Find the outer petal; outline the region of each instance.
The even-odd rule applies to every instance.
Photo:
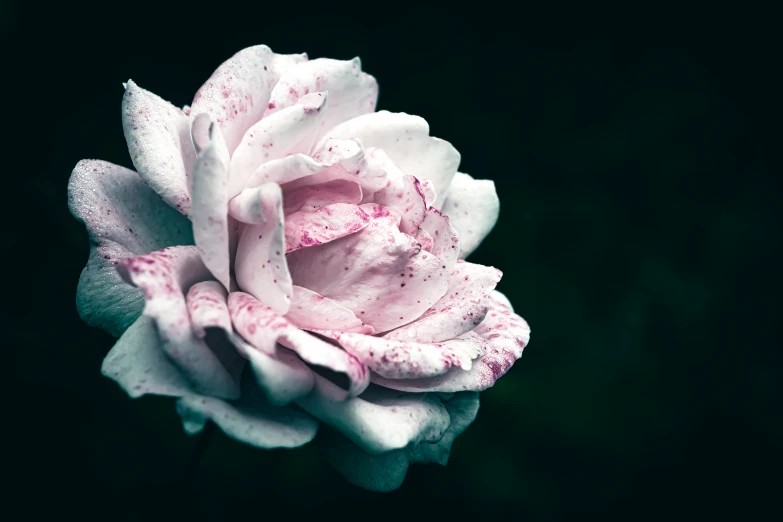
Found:
[[[493,386],[498,379],[504,375],[521,355],[529,340],[530,328],[522,318],[514,314],[497,299],[494,292],[490,303],[490,310],[485,320],[474,331],[487,341],[486,354],[474,362],[472,368],[468,371],[455,368],[443,375],[429,379],[419,379],[402,381],[373,376],[373,382],[382,386],[393,389],[412,392],[439,392],[482,391]]]
[[[429,126],[423,118],[402,113],[391,113],[387,111],[379,111],[349,120],[337,126],[326,134],[321,143],[330,138],[359,138],[366,149],[373,147],[383,150],[401,170],[405,174],[413,175],[420,180],[432,180],[437,196],[435,207],[439,208],[445,198],[446,193],[460,162],[460,154],[447,142],[429,136]]]
[[[240,289],[249,293],[280,314],[284,314],[289,310],[292,291],[292,283],[285,254],[285,242],[282,203],[282,195],[279,185],[269,182],[258,189],[258,200],[263,211],[264,223],[257,225],[246,225],[241,234],[235,260],[236,281]]]
[[[443,207],[443,213],[449,217],[454,228],[458,231],[461,247],[460,258],[465,258],[474,251],[494,226],[497,220],[499,211],[499,200],[492,180],[477,180],[466,174],[457,173],[453,180]]]
[[[435,443],[421,443],[409,449],[408,454],[411,462],[435,462],[443,466],[447,464],[452,445],[457,436],[464,432],[476,417],[479,407],[479,394],[475,392],[456,393],[452,398],[444,403],[450,417],[450,423],[448,428],[441,439]]]
[[[227,436],[243,442],[263,449],[298,447],[311,441],[315,436],[317,429],[317,422],[307,414],[288,408],[276,408],[266,403],[252,379],[242,379],[244,383],[241,400],[234,402],[228,402],[213,398],[190,394],[183,397],[177,402],[177,409],[182,419],[185,430],[191,435],[200,432],[208,420],[215,422]]]
[[[460,249],[460,239],[456,230],[451,224],[449,218],[433,207],[429,207],[417,233],[417,239],[424,231],[431,241],[430,247],[422,246],[427,250],[438,256],[444,263],[447,270],[451,271],[459,257]]]
[[[436,304],[415,321],[386,334],[384,338],[405,341],[415,341],[425,343],[444,341],[456,337],[476,328],[484,319],[489,309],[489,295],[500,280],[502,273],[495,268],[464,262],[458,262],[449,277],[449,291]]]
[[[289,264],[295,284],[308,288],[335,301],[352,310],[362,321],[375,327],[377,331],[386,331],[416,319],[447,291],[447,273],[443,270],[441,261],[433,255],[420,249],[413,238],[398,231],[388,210],[380,206],[367,206],[367,212],[375,219],[364,230],[319,246],[300,250],[289,254]]]
[[[228,155],[225,143],[220,132],[220,128],[215,125],[207,114],[199,114],[193,122],[193,142],[199,149],[193,177],[191,219],[193,223],[193,232],[196,244],[200,250],[204,263],[210,271],[227,289],[230,285],[228,202],[226,188],[228,176]]]
[[[248,129],[260,119],[266,109],[272,89],[286,69],[307,59],[305,55],[275,55],[265,44],[247,48],[237,53],[219,67],[195,95],[191,109],[191,114],[208,113],[218,122],[224,135],[229,152],[233,152]]]
[[[246,185],[247,181],[260,165],[268,161],[283,158],[291,154],[306,153],[311,149],[318,130],[327,97],[325,93],[315,93],[304,97],[296,104],[256,123],[247,132],[231,157],[231,177],[229,188],[229,195],[237,193]]]
[[[382,454],[424,441],[434,442],[441,439],[449,423],[448,413],[438,400],[427,395],[412,395],[395,393],[380,389],[371,394],[370,389],[364,396],[342,401],[341,390],[323,377],[317,376],[314,390],[306,397],[297,401],[300,406],[317,418],[338,430],[368,453],[375,454]]]
[[[340,179],[336,179],[322,184],[304,186],[284,191],[284,213],[288,215],[294,212],[303,211],[308,212],[317,210],[327,205],[338,203],[344,203],[359,204],[362,200],[362,191],[360,185],[355,181]]]
[[[296,212],[287,216],[285,222],[286,253],[305,248],[324,244],[360,231],[369,225],[371,218],[363,209],[356,205],[347,203],[334,203],[310,212]]]
[[[365,389],[369,381],[369,373],[366,367],[354,357],[338,347],[331,344],[301,330],[276,313],[269,307],[262,304],[249,295],[241,292],[230,293],[228,302],[233,324],[237,332],[254,347],[272,356],[276,354],[276,346],[278,342],[293,350],[305,361],[311,364],[324,367],[346,375],[350,381],[348,396],[356,396]]]
[[[330,104],[321,126],[321,135],[338,124],[360,115],[374,112],[379,89],[376,80],[371,76],[362,72],[359,58],[348,61],[321,58],[298,64],[291,68],[282,76],[272,92],[271,99],[266,112],[266,117],[284,108],[294,105],[301,97],[313,92],[329,92]]]
[[[153,319],[142,315],[126,330],[108,353],[102,364],[102,374],[115,381],[133,398],[148,394],[178,397],[192,392],[191,386],[179,370],[164,353]]]
[[[285,317],[302,329],[315,330],[327,330],[350,331],[360,329],[365,326],[352,311],[336,302],[306,288],[294,286],[292,306]]]
[[[318,331],[322,334],[335,340],[348,351],[380,376],[390,379],[416,379],[432,377],[444,374],[454,365],[468,371],[472,366],[472,361],[484,353],[484,341],[477,335],[468,333],[460,337],[443,342],[430,344],[388,339],[355,333],[331,331]]]
[[[194,333],[191,325],[184,294],[193,284],[209,278],[209,273],[201,260],[198,250],[194,247],[174,247],[121,261],[117,268],[125,280],[140,288],[144,293],[146,302],[143,314],[155,320],[166,353],[190,381],[197,392],[220,397],[235,398],[239,392],[236,382],[205,342]]]
[[[371,491],[382,492],[389,492],[395,490],[401,486],[406,475],[409,464],[409,459],[405,450],[401,449],[378,455],[370,455],[353,443],[338,434],[330,436],[323,446],[327,460],[348,482],[354,485]]]
[[[195,152],[191,141],[189,119],[181,110],[150,92],[139,87],[133,82],[128,80],[122,103],[122,123],[125,136],[133,163],[140,176],[164,201],[184,214],[189,215],[191,202],[188,187],[188,181],[195,159]]]
[[[193,244],[189,221],[167,205],[131,170],[106,162],[94,160],[83,160],[76,165],[68,184],[68,206],[74,217],[85,224],[88,231],[91,245],[89,260],[80,277],[76,301],[80,315],[89,325],[101,327],[117,337],[140,316],[143,306],[143,296],[139,290],[124,283],[114,267],[119,260],[178,244]]]

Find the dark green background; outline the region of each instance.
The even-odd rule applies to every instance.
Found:
[[[0,15],[4,54],[4,128],[15,136],[4,140],[4,156],[14,161],[2,174],[22,186],[4,192],[6,279],[4,345],[14,363],[4,431],[14,439],[4,447],[7,474],[30,517],[45,512],[85,519],[134,520],[178,519],[185,513],[208,520],[275,520],[318,515],[358,521],[392,517],[435,520],[465,519],[580,520],[601,514],[611,520],[753,518],[775,506],[781,452],[780,375],[783,363],[778,338],[781,182],[770,161],[778,155],[779,61],[771,13],[700,7],[576,9],[572,6],[532,10],[479,3],[415,8],[405,3],[237,4],[229,2],[181,6],[176,12],[130,3],[83,6],[5,3]],[[479,418],[456,444],[448,467],[415,466],[399,491],[384,496],[349,487],[310,447],[289,451],[258,451],[216,435],[190,492],[177,483],[196,439],[185,436],[170,400],[148,398],[132,402],[98,371],[113,338],[80,322],[74,304],[76,282],[89,252],[85,230],[67,214],[65,189],[71,169],[81,158],[99,158],[132,168],[120,125],[121,84],[129,78],[181,107],[220,63],[243,47],[262,42],[279,51],[346,59],[359,55],[381,86],[379,108],[422,115],[434,134],[453,143],[462,154],[461,171],[496,181],[502,209],[498,225],[471,260],[503,269],[501,289],[532,326],[532,343],[510,373],[483,395]]]

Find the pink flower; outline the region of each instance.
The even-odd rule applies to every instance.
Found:
[[[210,419],[231,437],[260,448],[297,447],[312,440],[321,421],[343,434],[327,447],[329,460],[351,483],[380,491],[399,487],[410,462],[446,462],[453,440],[474,420],[478,409],[478,392],[492,386],[521,355],[531,331],[496,288],[501,271],[464,261],[493,227],[500,207],[493,183],[457,172],[460,156],[450,144],[432,136],[424,119],[403,113],[375,112],[378,83],[353,60],[307,59],[306,55],[276,55],[265,45],[242,50],[218,68],[183,111],[128,80],[122,102],[123,128],[136,172],[103,161],[81,160],[68,183],[70,212],[88,228],[92,250],[78,286],[77,305],[83,319],[120,337],[103,363],[103,372],[134,398],[146,394],[178,397],[177,407],[187,433],[198,433]]]

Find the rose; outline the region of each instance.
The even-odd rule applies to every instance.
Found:
[[[461,157],[449,143],[430,136],[425,120],[402,113],[374,112],[377,95],[376,79],[362,72],[359,61],[307,60],[306,55],[277,55],[263,45],[241,51],[219,67],[197,93],[191,106],[179,109],[129,81],[122,101],[123,128],[136,172],[101,161],[81,160],[68,182],[70,212],[87,226],[91,244],[90,257],[78,284],[77,305],[82,319],[119,337],[101,369],[133,398],[146,394],[174,396],[187,433],[198,433],[210,419],[230,437],[261,448],[297,447],[313,440],[319,421],[335,429],[325,448],[330,462],[351,482],[377,491],[398,488],[410,462],[446,462],[454,439],[476,418],[479,392],[493,385],[520,356],[531,331],[495,287],[502,274],[496,269],[462,261],[494,226],[499,206],[493,183],[456,172]]]

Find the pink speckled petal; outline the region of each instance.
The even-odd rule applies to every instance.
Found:
[[[272,90],[282,74],[289,68],[307,59],[305,55],[275,55],[265,44],[243,49],[222,64],[218,68],[195,95],[190,111],[193,114],[208,113],[220,124],[229,152],[233,152],[248,129],[260,120],[267,107]]]
[[[385,186],[376,192],[373,197],[373,201],[390,209],[401,217],[400,230],[408,234],[414,234],[423,220],[427,208],[423,191],[419,180],[412,176],[403,174],[383,151],[379,149],[369,149],[367,153],[370,167],[380,172],[384,172],[387,180]]]
[[[195,241],[201,252],[204,263],[210,271],[227,289],[230,285],[228,202],[226,188],[228,176],[228,153],[219,127],[213,123],[209,115],[200,114],[194,118],[192,129],[193,141],[199,152],[193,174],[191,219],[193,223],[193,233]]]
[[[195,153],[190,134],[190,123],[188,117],[178,108],[150,92],[138,87],[134,82],[128,80],[122,102],[122,121],[123,129],[133,164],[141,177],[164,201],[184,214],[189,215],[191,202],[188,187],[190,177],[195,160]]]
[[[448,273],[442,268],[442,262],[434,255],[422,250],[413,238],[398,231],[394,223],[394,215],[380,205],[362,206],[374,219],[364,230],[319,246],[298,250],[288,255],[291,273],[295,284],[312,290],[333,300],[350,309],[364,322],[371,325],[379,332],[390,330],[416,319],[446,293]]]
[[[314,93],[304,97],[296,104],[260,121],[251,127],[244,136],[231,157],[229,194],[234,194],[247,185],[247,181],[262,164],[294,154],[310,152],[322,117],[327,97],[326,93]]]
[[[529,341],[530,329],[526,322],[507,308],[497,296],[498,292],[493,292],[489,312],[483,323],[472,332],[484,338],[487,344],[486,353],[473,363],[473,367],[468,371],[455,368],[443,375],[429,379],[421,379],[402,381],[373,376],[373,382],[388,388],[411,392],[441,392],[482,391],[494,385],[497,380],[505,374],[522,354],[523,349]]]
[[[204,265],[197,247],[173,247],[121,261],[116,268],[126,281],[140,288],[145,296],[144,315],[155,320],[165,353],[170,357],[189,380],[198,393],[225,398],[236,398],[239,392],[237,384],[230,374],[204,340],[198,337],[192,328],[184,294],[193,284],[210,278],[209,272]]]
[[[292,291],[292,283],[285,254],[285,241],[282,204],[282,193],[278,184],[268,183],[257,189],[259,207],[262,211],[264,220],[262,224],[245,226],[240,237],[235,260],[235,270],[237,283],[240,289],[249,293],[280,314],[285,314],[289,310]],[[243,214],[250,214],[249,210]]]
[[[433,207],[430,207],[427,211],[418,231],[417,232],[417,240],[420,236],[425,239],[423,243],[420,239],[424,249],[431,252],[439,257],[444,263],[447,270],[451,271],[459,257],[461,245],[459,236],[456,230],[451,224],[449,218]]]
[[[354,357],[338,347],[299,329],[285,318],[277,314],[269,307],[264,305],[248,294],[241,292],[234,292],[229,295],[228,303],[234,328],[248,343],[270,356],[274,356],[277,342],[294,351],[307,363],[324,367],[347,376],[350,382],[348,397],[356,396],[365,389],[369,381],[369,372],[365,366]]]
[[[191,385],[179,370],[165,354],[153,319],[142,315],[125,331],[106,356],[102,364],[102,374],[118,383],[132,399],[148,394],[179,397],[192,392]]]
[[[74,217],[86,225],[91,245],[89,258],[79,280],[76,302],[80,316],[90,325],[100,327],[117,337],[141,315],[144,302],[143,295],[138,289],[124,283],[114,267],[119,260],[150,252],[174,245],[193,245],[190,223],[187,219],[162,201],[133,171],[107,162],[92,160],[82,160],[75,166],[68,185],[68,206]]]
[[[305,288],[294,286],[293,299],[291,307],[285,317],[301,329],[351,331],[368,328],[352,311],[333,301],[317,293]]]
[[[502,273],[497,269],[462,261],[456,264],[449,277],[449,290],[436,304],[415,321],[386,334],[384,338],[405,341],[415,341],[425,343],[446,341],[472,330],[482,322],[488,313],[490,294],[502,277]]]
[[[371,76],[361,71],[361,63],[358,57],[348,61],[321,58],[302,63],[288,69],[273,90],[265,116],[266,117],[294,104],[303,96],[313,92],[329,92],[330,101],[328,110],[321,125],[321,135],[338,124],[360,115],[373,112],[377,101],[378,87],[376,80]]]
[[[433,442],[440,439],[448,426],[449,420],[447,411],[437,399],[429,395],[398,393],[378,387],[368,390],[360,397],[342,401],[342,391],[337,386],[321,376],[316,375],[314,389],[309,395],[297,402],[304,410],[342,433],[368,453],[375,455],[404,448],[410,444],[414,444],[424,441]]]
[[[362,191],[360,186],[356,181],[341,179],[336,179],[321,184],[304,186],[284,191],[284,212],[286,216],[294,212],[303,211],[308,212],[320,209],[325,206],[336,203],[346,203],[359,204],[362,200]]]
[[[475,250],[494,226],[497,220],[499,211],[499,200],[492,180],[477,180],[466,174],[457,173],[454,178],[442,209],[444,214],[449,217],[452,225],[458,232],[461,246],[460,258],[464,259]]]
[[[246,399],[243,389],[243,397],[236,403],[192,394],[181,398],[177,403],[177,410],[182,419],[185,431],[192,435],[200,432],[210,419],[229,437],[255,447],[266,449],[299,447],[313,440],[316,434],[318,425],[317,421],[304,413],[288,408],[278,408],[266,405],[260,406]]]
[[[335,340],[348,352],[353,355],[377,374],[388,379],[416,379],[434,377],[445,373],[454,366],[469,370],[472,366],[472,361],[484,353],[485,343],[481,337],[470,332],[459,337],[440,343],[423,343],[401,340],[393,340],[356,333],[332,331],[319,331],[319,333]]]
[[[434,462],[444,466],[446,465],[450,454],[451,448],[456,437],[463,433],[475,419],[479,408],[479,394],[475,392],[464,392],[455,394],[448,400],[443,403],[449,413],[450,423],[448,428],[441,439],[434,443],[421,443],[408,449],[408,456],[411,463],[423,463]]]
[[[421,181],[420,187],[424,197],[427,208],[430,208],[435,202],[437,198],[437,194],[434,185],[432,181],[428,179],[425,179]]]
[[[439,208],[445,198],[450,183],[459,165],[460,155],[448,142],[429,136],[429,126],[423,118],[402,113],[391,113],[386,110],[357,117],[342,123],[327,133],[320,143],[330,138],[360,139],[366,149],[374,147],[384,151],[404,174],[409,174],[420,180],[431,180],[437,195],[434,207]]]
[[[296,212],[287,216],[285,222],[286,254],[304,248],[318,246],[358,232],[368,226],[371,220],[370,216],[360,207],[354,204],[344,203],[334,203],[310,212]]]
[[[388,492],[396,490],[402,485],[409,466],[409,459],[405,450],[401,449],[378,455],[369,455],[354,443],[335,433],[324,442],[324,451],[327,461],[351,484],[374,492]]]
[[[186,302],[192,327],[197,336],[204,337],[206,328],[219,328],[227,332],[232,332],[231,322],[226,301],[227,291],[217,281],[202,281],[194,284],[188,291],[186,297]]]

